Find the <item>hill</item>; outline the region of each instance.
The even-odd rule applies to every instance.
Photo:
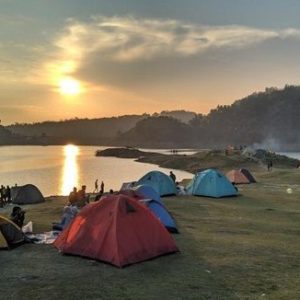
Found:
[[[56,121],[48,121],[30,124],[16,124],[8,126],[7,128],[14,133],[37,139],[42,139],[45,144],[63,144],[72,142],[78,144],[93,144],[97,145],[109,143],[112,138],[114,138],[123,132],[131,129],[139,121],[149,116],[150,115],[145,114],[143,115],[126,115],[117,117],[94,119],[79,119],[77,118],[55,122]]]
[[[18,144],[21,143],[21,144],[25,142],[25,139],[22,137],[16,134],[11,133],[11,131],[6,128],[2,126],[0,126],[0,145],[14,144]]]
[[[210,112],[206,118],[200,118],[199,122],[193,125],[198,134],[208,132],[210,136],[206,137],[209,144],[213,144],[217,140],[219,145],[225,146],[229,144],[244,144],[248,145],[257,144],[264,147],[272,147],[274,151],[284,148],[300,149],[300,136],[298,133],[300,129],[300,118],[298,117],[300,110],[300,87],[296,86],[287,86],[281,90],[274,88],[265,89],[265,92],[255,93],[228,106],[220,106]]]
[[[27,144],[63,144],[72,142],[77,144],[129,146],[138,147],[163,148],[223,148],[229,145],[245,145],[270,149],[274,151],[299,151],[300,147],[300,120],[298,116],[300,111],[300,86],[285,86],[285,89],[268,88],[263,92],[255,93],[235,102],[231,105],[220,105],[216,108],[211,110],[208,115],[197,114],[183,110],[175,111],[165,111],[153,114],[131,115],[110,118],[90,119],[75,119],[56,122],[52,121],[29,124],[15,124],[7,127],[12,133],[24,136]]]
[[[177,146],[182,147],[189,147],[191,143],[189,134],[189,130],[190,126],[176,119],[169,117],[161,116],[156,117],[150,117],[145,119],[138,122],[135,127],[128,131],[118,136],[118,139],[115,140],[115,144],[120,145],[128,145],[136,147],[141,146],[139,147],[153,148],[157,147],[172,148]]]
[[[216,148],[223,148],[229,145],[251,145],[262,148],[270,148],[274,151],[287,150],[293,150],[298,151],[300,148],[300,118],[298,117],[300,110],[300,87],[292,86],[287,86],[281,90],[273,88],[266,89],[266,92],[255,93],[230,105],[219,106],[215,109],[211,110],[209,114],[205,116],[200,114],[196,115],[187,125],[175,119],[161,116],[155,117],[152,116],[137,123],[135,127],[119,136],[117,143],[121,144],[127,142],[128,145],[146,147],[185,147]]]
[[[194,118],[198,115],[194,112],[187,111],[183,110],[175,110],[173,111],[162,111],[160,114],[156,113],[151,116],[156,117],[161,116],[170,117],[171,117],[180,121],[187,124]]]

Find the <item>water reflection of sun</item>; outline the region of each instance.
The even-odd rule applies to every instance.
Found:
[[[79,149],[77,146],[73,145],[67,145],[63,147],[64,155],[64,163],[61,181],[61,194],[64,195],[68,195],[75,186],[78,186],[78,166],[77,157],[79,153]]]

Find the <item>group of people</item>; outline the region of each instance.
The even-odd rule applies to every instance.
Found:
[[[72,191],[70,193],[68,199],[68,205],[76,206],[79,208],[83,207],[84,206],[90,202],[90,198],[88,194],[86,192],[86,185],[82,185],[81,190],[80,188],[79,192],[75,186]],[[95,196],[95,201],[99,200],[104,193],[104,183],[105,182],[101,181],[100,188],[99,190],[98,179],[96,179],[95,183],[95,187],[93,193],[97,193],[96,198]]]
[[[87,204],[90,203],[90,197],[88,193],[87,195],[86,189],[86,185],[82,185],[81,189],[79,191],[75,186],[73,189],[70,193],[68,198],[68,202],[66,206],[63,208],[63,212],[62,217],[60,222],[54,222],[52,228],[56,231],[60,231],[67,227],[75,216],[76,216],[79,211],[79,209],[83,207]],[[98,179],[96,179],[95,184],[95,188],[94,193],[97,192],[99,193],[96,196],[95,201],[99,200],[104,193],[104,183],[102,180],[100,187],[100,191],[99,188],[98,183]]]
[[[95,183],[95,187],[93,192],[96,193],[100,192],[98,193],[103,194],[104,192],[104,183],[102,180],[100,185],[100,189],[99,191],[98,179],[96,179]]]
[[[11,188],[9,186],[5,187],[6,186],[1,185],[0,190],[0,207],[2,207],[6,204],[11,202]]]
[[[79,191],[75,186],[73,189],[70,193],[68,197],[68,201],[67,205],[63,208],[63,211],[62,216],[60,222],[53,222],[52,225],[52,229],[55,231],[61,231],[69,225],[72,220],[77,214],[79,211],[79,209],[83,207],[90,202],[89,196],[86,191],[86,185],[82,185],[81,189]]]
[[[70,193],[68,199],[68,205],[75,206],[76,206],[79,208],[83,207],[84,206],[89,203],[89,196],[86,192],[86,185],[82,185],[81,189],[79,191],[75,186],[73,189]]]
[[[104,183],[102,180],[100,185],[100,189],[99,191],[98,180],[97,178],[95,182],[95,187],[93,192],[98,194],[96,195],[95,200],[96,201],[97,201],[103,196],[104,192]],[[112,191],[111,189],[110,192]]]

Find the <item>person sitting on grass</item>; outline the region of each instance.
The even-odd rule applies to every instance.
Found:
[[[53,230],[60,231],[64,230],[71,222],[78,212],[78,208],[74,205],[69,205],[71,206],[65,206],[63,210],[63,214],[60,222],[58,223],[54,222],[52,228]]]
[[[70,192],[68,199],[68,204],[72,205],[76,205],[76,204],[78,200],[78,196],[77,189],[75,186],[72,191],[73,192]]]
[[[86,194],[86,185],[82,185],[82,186],[81,190],[78,191],[77,196],[78,196],[77,205],[78,207],[82,207],[89,203],[89,195]]]
[[[12,212],[10,216],[10,220],[15,223],[15,224],[21,228],[22,228],[23,224],[24,224],[25,216],[25,211],[22,210],[21,207],[17,206],[14,206]]]

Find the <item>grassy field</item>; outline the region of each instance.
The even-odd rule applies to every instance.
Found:
[[[181,233],[174,236],[181,252],[120,269],[107,264],[79,257],[62,255],[53,246],[26,244],[10,251],[0,251],[1,280],[0,285],[0,299],[176,299],[300,299],[300,170],[278,170],[273,172],[256,174],[260,183],[240,187],[241,196],[219,200],[201,197],[173,197],[164,199],[167,206],[176,218]],[[51,222],[59,219],[65,198],[59,197],[47,200],[43,205],[26,206],[27,220],[33,220],[35,233],[50,230]],[[0,213],[7,214],[9,209],[0,209]],[[287,194],[287,188],[291,188],[293,193]]]

